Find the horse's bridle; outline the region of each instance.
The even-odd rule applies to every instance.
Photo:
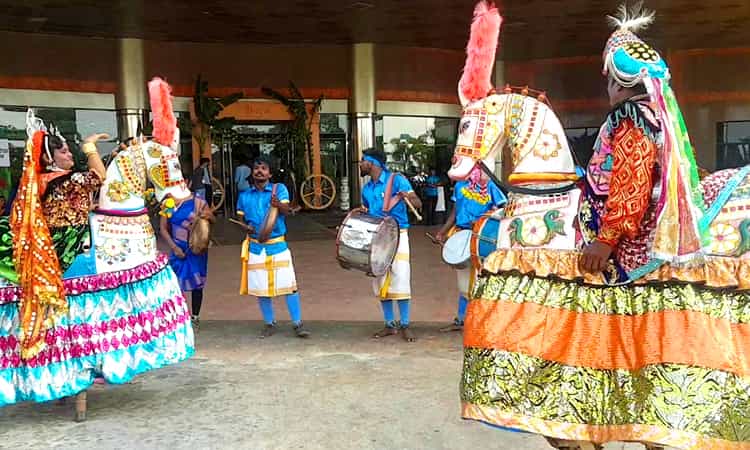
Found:
[[[568,192],[576,188],[578,183],[574,182],[559,187],[538,189],[515,186],[502,181],[495,175],[493,171],[488,168],[484,161],[479,161],[480,168],[484,173],[488,175],[493,182],[505,191],[515,193],[531,195],[547,195],[558,194]]]

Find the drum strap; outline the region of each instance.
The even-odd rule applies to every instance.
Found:
[[[393,186],[396,175],[396,173],[391,173],[387,182],[384,194],[383,205],[382,211],[387,214],[398,202],[393,200],[392,196]]]

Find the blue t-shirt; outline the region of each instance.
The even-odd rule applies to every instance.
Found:
[[[235,174],[234,181],[237,186],[238,191],[241,192],[249,188],[250,187],[250,183],[247,178],[251,175],[251,170],[246,164],[242,164],[235,169]]]
[[[364,187],[362,191],[362,198],[363,204],[368,210],[369,214],[380,217],[384,216],[383,209],[384,196],[386,188],[391,172],[383,170],[379,178],[376,180],[371,179]],[[405,229],[409,227],[409,221],[407,211],[407,207],[404,201],[399,201],[387,214],[395,219],[401,229]],[[391,195],[394,196],[400,192],[413,192],[413,188],[407,179],[402,174],[396,174],[393,183]]]
[[[438,197],[438,188],[429,186],[430,184],[435,185],[439,184],[441,180],[437,175],[431,175],[425,180],[428,185],[425,189],[426,196],[433,197]]]
[[[264,222],[267,214],[270,209],[273,188],[273,184],[269,182],[262,190],[258,190],[254,184],[244,191],[240,193],[237,204],[237,213],[243,217],[246,223],[252,226],[255,230],[251,237],[256,240]],[[252,242],[250,246],[250,251],[254,254],[260,254],[264,247],[269,255],[277,254],[287,249],[286,242],[280,242],[273,244],[263,244]],[[270,239],[284,236],[286,233],[285,215],[279,214],[269,238]],[[289,196],[288,191],[285,185],[278,183],[276,190],[276,195],[280,202],[285,203],[289,203]]]
[[[455,203],[456,213],[456,226],[463,229],[468,229],[473,227],[474,222],[491,209],[503,205],[507,200],[505,196],[499,188],[490,180],[487,185],[487,194],[484,195],[480,192],[472,189],[469,181],[458,181],[455,186],[453,195],[451,199]]]

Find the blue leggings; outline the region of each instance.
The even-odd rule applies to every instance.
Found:
[[[466,311],[468,304],[468,299],[464,296],[459,294],[458,305],[457,318],[459,322],[463,323],[464,319],[465,319]]]
[[[290,317],[294,325],[298,325],[302,323],[301,316],[300,296],[298,292],[294,292],[294,293],[286,295],[286,302]],[[265,323],[267,324],[271,324],[275,323],[272,301],[271,297],[258,297],[259,306]]]
[[[383,300],[381,302],[386,326],[390,328],[396,327],[396,321],[395,321],[393,300]],[[400,316],[400,323],[403,328],[409,326],[410,320],[410,299],[404,299],[402,300],[397,300],[398,304]]]

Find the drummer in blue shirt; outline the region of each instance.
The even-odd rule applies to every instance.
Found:
[[[465,229],[472,229],[475,222],[484,215],[499,208],[506,202],[506,197],[494,182],[493,183],[485,173],[479,172],[472,176],[473,180],[457,182],[451,200],[455,204],[445,224],[435,237],[443,244],[454,232]],[[476,268],[471,267],[466,269],[457,270],[458,288],[459,292],[457,316],[450,325],[440,329],[441,332],[462,331],[469,296],[476,273]]]
[[[285,217],[290,210],[288,189],[284,185],[271,183],[270,163],[262,156],[253,162],[250,187],[240,193],[237,204],[237,214],[244,222],[247,235],[242,247],[242,270],[240,294],[249,294],[257,297],[265,325],[259,337],[263,338],[268,337],[275,333],[277,327],[274,317],[272,297],[284,295],[295,333],[298,337],[305,338],[311,334],[302,326],[300,300],[291,253],[285,240],[286,228]],[[278,209],[278,215],[272,229],[264,231],[264,226],[271,208]]]
[[[399,224],[400,235],[397,253],[389,270],[385,275],[375,279],[373,283],[374,293],[381,301],[384,316],[385,328],[373,335],[373,338],[381,338],[398,334],[400,329],[403,338],[409,342],[415,341],[416,337],[410,329],[409,311],[411,295],[409,241],[408,235],[409,221],[405,199],[418,209],[423,205],[409,182],[403,175],[390,172],[385,168],[386,156],[382,150],[368,149],[363,152],[363,158],[359,164],[361,176],[370,176],[370,181],[363,187],[362,196],[363,209],[373,216],[390,216]],[[396,322],[394,314],[394,300],[398,302],[401,323]]]

